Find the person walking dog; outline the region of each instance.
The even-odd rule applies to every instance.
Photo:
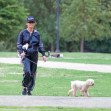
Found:
[[[46,63],[46,59],[45,52],[43,46],[43,44],[41,40],[40,35],[38,31],[34,30],[35,22],[35,20],[33,16],[29,16],[27,19],[26,23],[27,27],[27,29],[22,30],[20,33],[18,37],[17,44],[17,49],[19,54],[20,54],[23,65],[23,71],[24,71],[23,75],[23,79],[22,84],[23,88],[22,95],[32,95],[31,92],[33,90],[35,83],[36,72],[37,68],[38,56],[38,50],[42,55],[44,63],[45,61]]]

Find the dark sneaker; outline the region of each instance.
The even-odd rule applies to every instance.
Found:
[[[29,92],[28,90],[27,95],[32,95],[30,90]]]
[[[22,95],[26,95],[27,93],[27,91],[25,87],[22,92]]]

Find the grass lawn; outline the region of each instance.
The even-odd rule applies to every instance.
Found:
[[[111,74],[109,73],[90,72],[86,71],[68,70],[66,69],[58,69],[44,68],[38,67],[38,73],[36,77],[36,82],[35,87],[32,93],[33,93],[34,96],[67,96],[67,93],[70,88],[70,81],[75,80],[85,80],[89,78],[91,78],[95,80],[95,86],[90,88],[89,90],[90,96],[95,97],[111,97]],[[0,95],[21,95],[22,87],[21,83],[22,81],[22,65],[14,65],[4,64],[0,64],[0,83],[1,81],[0,88]],[[78,92],[78,96],[80,96],[79,90]],[[7,90],[8,88],[8,92]]]
[[[63,54],[64,57],[62,58],[47,58],[48,61],[52,61],[67,62],[78,63],[82,63],[97,64],[111,64],[111,54],[103,53],[86,53],[72,52],[73,53],[66,52],[62,53],[62,51],[61,54]],[[0,52],[0,57],[17,57],[17,52]],[[42,58],[39,58],[39,60],[42,60]],[[40,56],[41,56],[40,52],[39,55]],[[53,54],[55,53],[50,53]],[[47,53],[46,54],[47,56]]]
[[[75,52],[69,53],[65,52],[67,53],[60,53],[63,54],[64,57],[62,58],[49,58],[48,61],[52,61],[53,59],[53,61],[66,62],[79,63],[94,64],[111,64],[111,54],[99,53],[83,53],[77,52],[73,53]]]
[[[38,67],[38,74],[37,72],[35,87],[32,93],[35,96],[67,96],[67,93],[70,88],[70,81],[75,80],[85,80],[91,78],[95,80],[95,86],[90,88],[89,87],[89,92],[90,96],[95,97],[111,97],[111,73],[103,73],[87,71],[70,70],[64,69],[58,69],[46,68]],[[20,64],[17,65],[13,64],[4,64],[0,63],[0,95],[21,95],[22,87],[22,77],[23,79],[22,70],[22,65]],[[70,62],[76,63],[105,64],[111,64],[111,56],[110,54],[94,53],[62,53],[64,56],[64,58],[48,58],[48,61]],[[97,108],[93,109],[85,108],[76,108],[56,107],[14,107],[10,106],[8,107],[4,106],[0,106],[0,111],[45,111],[110,111],[111,109],[105,109]],[[0,57],[17,57],[17,53],[15,52],[0,52]],[[78,96],[80,96],[80,92],[78,90]],[[39,60],[42,60],[40,57]]]
[[[0,106],[0,111],[110,111],[110,109],[91,109],[87,108],[89,109],[83,108],[74,108],[60,107],[6,107]]]

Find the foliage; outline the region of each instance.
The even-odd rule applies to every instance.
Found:
[[[95,52],[111,52],[111,30],[111,1],[109,0],[60,0],[60,32],[59,36],[60,40],[60,51],[64,51],[77,52],[82,48],[86,51]],[[8,50],[10,49],[12,51],[16,50],[16,43],[18,34],[21,30],[25,28],[25,23],[27,15],[32,15],[34,16],[36,20],[36,24],[35,29],[36,29],[40,32],[42,40],[43,41],[45,50],[48,51],[48,50],[55,51],[56,45],[56,35],[57,28],[56,30],[57,22],[56,16],[57,14],[57,0],[4,0],[0,0],[0,27],[1,25],[0,34],[0,50]]]
[[[53,4],[55,4],[55,0],[34,0],[28,1],[30,0],[24,0],[25,6],[25,7],[29,9],[30,14],[34,16],[37,22],[35,29],[36,29],[40,32],[42,40],[43,40],[44,46],[46,50],[51,50],[50,46],[51,48],[52,46],[52,51],[54,51],[54,49],[56,38],[56,6]]]
[[[23,5],[23,2],[19,2],[19,0],[0,0],[0,25],[1,26],[0,31],[0,41],[4,41],[2,45],[6,46],[7,49],[11,43],[16,42],[14,41],[16,38],[17,33],[18,35],[18,31],[20,31],[24,26],[23,24],[25,23],[27,12],[26,14],[26,10]],[[5,44],[9,43],[8,45]],[[14,47],[16,48],[15,45]],[[7,43],[6,42],[7,40]]]
[[[68,8],[64,9],[61,18],[61,35],[65,40],[65,41],[69,42],[74,41],[72,42],[79,41],[80,43],[82,35],[84,32],[85,40],[87,41],[91,41],[95,39],[98,40],[108,39],[111,37],[111,32],[110,23],[111,19],[110,16],[110,12],[108,8],[102,9],[103,6],[102,6],[101,2],[99,2],[96,0],[73,0],[72,4],[66,7]],[[63,18],[65,19],[62,19]]]

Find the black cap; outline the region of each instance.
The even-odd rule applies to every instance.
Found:
[[[27,19],[28,24],[30,22],[35,22],[35,20],[33,16],[29,16]]]

